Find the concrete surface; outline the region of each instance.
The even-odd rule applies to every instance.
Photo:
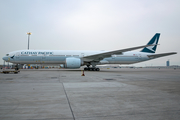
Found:
[[[0,120],[39,120],[43,119],[48,120],[180,120],[180,69],[159,69],[141,68],[137,69],[123,68],[110,69],[103,69],[99,72],[85,71],[85,76],[81,76],[81,70],[66,70],[62,69],[36,70],[23,70],[18,74],[0,74]]]

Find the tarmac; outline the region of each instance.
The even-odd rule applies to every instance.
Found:
[[[100,71],[85,71],[85,76],[81,76],[82,73],[80,69],[69,70],[63,69],[56,69],[22,70],[17,74],[0,74],[0,119],[3,120],[180,120],[180,69],[162,69],[140,68],[136,69],[124,68],[115,68],[105,69],[105,68]]]

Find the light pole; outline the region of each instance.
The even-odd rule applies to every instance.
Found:
[[[29,49],[29,45],[30,35],[33,33],[29,32],[27,33],[28,37],[28,51]]]

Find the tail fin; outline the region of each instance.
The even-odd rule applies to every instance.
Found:
[[[157,44],[153,46],[149,46],[142,49],[141,52],[151,53],[155,53],[159,39],[160,35],[160,33],[156,33],[153,37],[148,43],[147,45],[153,44]]]

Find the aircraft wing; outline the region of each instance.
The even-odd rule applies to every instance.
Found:
[[[111,57],[111,55],[118,54],[123,54],[121,53],[125,52],[137,49],[146,47],[150,46],[154,46],[154,44],[150,44],[152,45],[146,45],[135,47],[129,48],[118,50],[107,52],[97,54],[86,56],[83,57],[83,60],[88,62],[89,61],[98,61],[102,60],[107,57]]]
[[[151,55],[146,55],[150,58],[157,58],[170,55],[177,54],[177,52],[171,52],[169,53],[164,53]]]

